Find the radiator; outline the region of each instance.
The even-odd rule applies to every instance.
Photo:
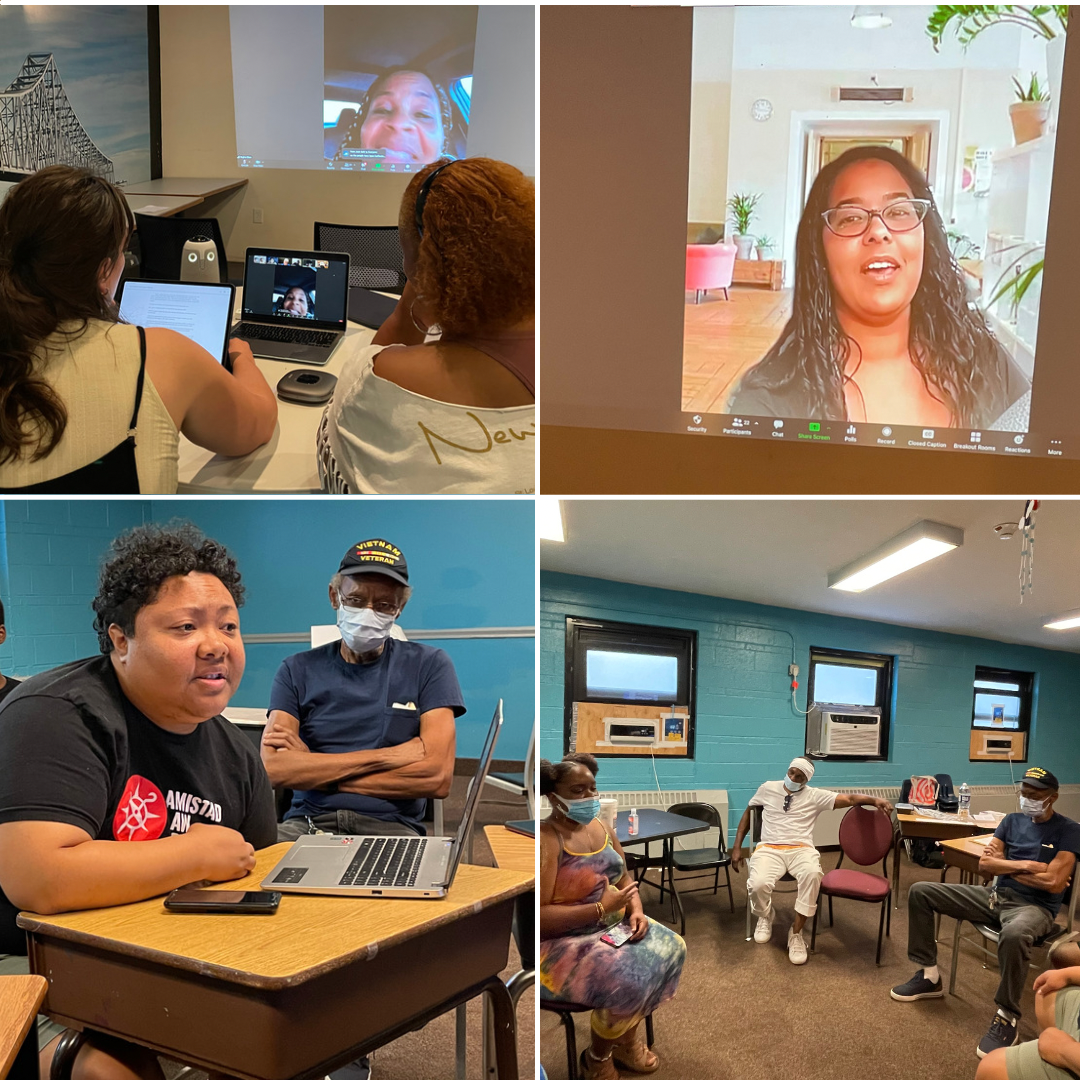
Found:
[[[618,812],[646,808],[665,810],[676,803],[697,802],[709,803],[716,808],[724,825],[725,843],[727,842],[729,805],[727,790],[708,790],[685,790],[624,792],[599,792],[601,798],[616,798],[618,802],[617,808]],[[710,829],[676,838],[676,847],[683,850],[716,846],[717,829]],[[545,797],[540,800],[539,817],[544,818],[550,814],[550,805]],[[659,852],[658,846],[653,850]]]

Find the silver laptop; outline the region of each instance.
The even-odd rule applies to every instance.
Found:
[[[230,336],[246,340],[255,356],[291,362],[324,365],[344,338],[348,309],[349,255],[338,253],[249,248],[246,253],[241,319],[233,328]]]
[[[443,898],[451,886],[470,834],[503,719],[503,703],[500,698],[495,710],[476,773],[470,782],[462,821],[455,837],[347,836],[324,834],[305,835],[296,840],[284,857],[260,884],[261,889],[272,891],[387,898]]]

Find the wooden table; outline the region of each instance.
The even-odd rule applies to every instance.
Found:
[[[247,185],[248,178],[198,178],[190,177],[172,178],[166,177],[143,182],[125,185],[123,190],[127,193],[137,193],[142,195],[189,196],[196,196],[201,199],[207,199],[219,194],[229,192]]]
[[[513,831],[501,825],[488,825],[483,828],[498,867],[528,872],[535,872],[537,844],[535,839]]]
[[[923,817],[912,813],[898,812],[899,831],[894,846],[893,894],[895,907],[899,909],[899,859],[901,843],[904,839],[923,838],[946,840],[966,837],[986,831],[986,826],[975,822],[969,819],[965,820],[957,816],[955,821],[943,821],[938,819]]]
[[[961,883],[968,881],[974,884],[976,877],[986,881],[993,875],[979,875],[979,861],[985,850],[985,843],[976,843],[973,837],[961,837],[956,839],[944,840],[939,843],[946,867],[954,866],[961,870]],[[987,838],[993,834],[981,834]]]
[[[736,259],[734,267],[732,282],[736,284],[757,284],[766,285],[772,292],[782,289],[784,264],[783,260],[772,260]]]
[[[152,195],[122,190],[124,197],[133,213],[159,217],[170,217],[201,204],[204,200],[199,196],[176,195]]]
[[[0,978],[0,1080],[11,1076],[12,1080],[36,1080],[38,1073],[37,1056],[37,1044],[34,1034],[35,1019],[46,993],[47,980],[39,975],[8,975]]]
[[[44,1010],[60,1024],[119,1036],[182,1062],[252,1080],[313,1080],[424,1024],[483,992],[493,1008],[499,1080],[517,1080],[514,1012],[509,993],[497,976],[507,963],[511,919],[516,898],[533,887],[531,872],[462,865],[445,900],[388,900],[288,894],[273,916],[174,915],[165,911],[159,898],[125,906],[51,916],[22,913],[17,924],[27,931],[31,970],[46,974],[50,983]],[[280,843],[257,853],[255,870],[247,878],[215,887],[254,890],[289,847]]]

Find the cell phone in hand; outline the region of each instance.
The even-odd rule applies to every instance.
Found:
[[[182,887],[172,891],[165,899],[164,906],[168,911],[176,913],[268,914],[273,914],[278,908],[282,894],[278,892],[264,891],[206,890],[187,887]]]
[[[621,922],[613,927],[606,933],[601,936],[601,940],[610,945],[615,947],[619,947],[632,937],[634,932],[632,928],[626,922]]]

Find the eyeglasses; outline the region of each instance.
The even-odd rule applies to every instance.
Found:
[[[789,811],[791,803],[794,797],[794,793],[790,793],[785,796],[783,807],[783,810],[785,813]]]
[[[377,601],[370,603],[359,597],[347,597],[339,595],[339,599],[342,606],[351,610],[362,610],[369,607],[379,614],[386,616],[396,616],[399,612],[398,604],[388,601]]]
[[[868,229],[873,218],[878,216],[890,231],[905,232],[914,230],[925,218],[932,204],[927,199],[903,199],[890,204],[880,211],[872,210],[857,206],[843,206],[829,209],[821,215],[830,231],[841,237],[855,237],[863,235]]]

